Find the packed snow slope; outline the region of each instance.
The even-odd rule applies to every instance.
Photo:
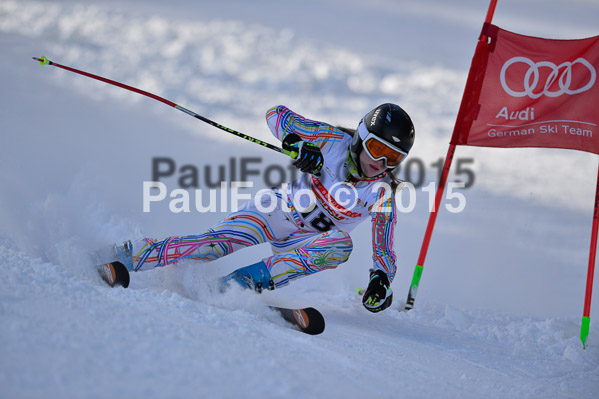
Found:
[[[510,150],[459,148],[455,158],[473,171],[473,186],[460,191],[467,202],[463,212],[440,211],[414,311],[400,313],[427,221],[429,194],[422,188],[437,178],[436,162],[445,155],[474,47],[486,10],[486,2],[474,1],[308,0],[284,4],[267,1],[139,1],[39,2],[0,0],[0,271],[0,398],[328,397],[441,398],[595,398],[599,392],[599,302],[593,299],[589,348],[583,351],[579,337],[597,165],[596,155],[570,151],[535,149]],[[369,224],[363,224],[352,235],[356,247],[349,261],[337,269],[300,280],[283,289],[258,295],[237,290],[218,295],[211,290],[217,277],[269,255],[269,247],[252,247],[210,264],[185,263],[133,275],[130,289],[108,289],[95,273],[88,252],[108,244],[142,236],[156,237],[200,233],[222,218],[227,212],[200,213],[193,208],[195,197],[206,198],[221,169],[226,179],[239,173],[243,159],[262,173],[252,176],[253,192],[291,174],[285,157],[241,140],[147,98],[51,67],[39,67],[30,57],[41,56],[153,92],[231,128],[276,144],[264,122],[264,112],[280,103],[310,118],[351,127],[373,106],[388,101],[400,103],[414,118],[418,136],[411,158],[420,160],[423,170],[411,169],[412,178],[424,178],[415,191],[414,210],[400,214],[395,236],[399,270],[393,285],[396,302],[381,314],[368,314],[353,291],[367,283],[371,254]],[[597,35],[597,1],[500,1],[493,21],[503,28],[525,34],[566,39]],[[152,159],[162,157],[199,170],[199,193],[190,188],[191,212],[171,212],[168,200],[152,204],[150,212],[143,212],[143,181],[152,180]],[[296,332],[266,306],[317,306],[328,324],[323,335],[313,337]],[[170,190],[180,189],[179,172],[162,180]],[[464,180],[469,174],[457,174],[456,163],[449,181]],[[407,208],[411,198],[405,189],[401,201]]]

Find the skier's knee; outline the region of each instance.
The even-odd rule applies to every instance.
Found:
[[[349,257],[349,253],[343,252],[341,253],[337,253],[329,254],[326,258],[326,263],[334,268],[346,262],[348,262],[347,261]]]
[[[335,267],[347,261],[353,249],[353,243],[351,237],[346,233],[342,232],[338,232],[336,237],[330,237],[336,242],[334,242],[332,250],[328,251],[325,256],[325,262]]]

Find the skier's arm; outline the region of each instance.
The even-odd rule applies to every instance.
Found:
[[[283,142],[287,135],[294,134],[298,135],[301,140],[312,142],[319,140],[319,130],[321,126],[327,124],[307,119],[284,106],[280,105],[268,110],[266,114],[267,123],[273,135]]]
[[[380,209],[374,209],[371,214],[372,228],[373,260],[373,270],[382,270],[387,276],[391,283],[396,275],[396,255],[393,249],[393,238],[396,221],[396,214],[394,202],[394,195],[390,189],[385,190],[381,189],[379,196]]]
[[[321,126],[328,126],[323,123],[309,120],[283,106],[277,106],[268,111],[266,117],[269,127],[274,135],[281,140],[283,149],[287,151],[290,156],[296,160],[293,164],[303,172],[318,175],[324,163],[324,159],[322,153],[321,148],[323,141],[318,135]]]
[[[373,260],[373,267],[370,271],[370,278],[368,286],[363,297],[363,304],[368,311],[377,312],[383,310],[391,305],[393,295],[390,284],[395,276],[396,270],[396,257],[393,247],[393,235],[396,222],[396,216],[394,202],[394,196],[390,189],[385,190],[381,189],[379,193],[379,197],[375,206],[371,213],[372,224]]]

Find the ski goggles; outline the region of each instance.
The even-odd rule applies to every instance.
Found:
[[[385,163],[385,168],[396,168],[401,162],[401,161],[407,157],[408,153],[396,147],[376,136],[375,134],[368,131],[364,123],[361,123],[358,128],[360,137],[365,137],[363,140],[363,147],[370,158],[376,161],[383,159]]]

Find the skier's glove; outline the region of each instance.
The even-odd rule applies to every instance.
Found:
[[[386,274],[381,270],[375,270],[371,269],[370,274],[370,282],[363,296],[362,302],[364,307],[371,312],[378,312],[387,308],[391,305],[393,298],[393,293],[391,289],[389,280]]]
[[[294,158],[297,160],[292,164],[303,172],[306,172],[315,175],[319,175],[323,165],[324,159],[320,149],[318,145],[308,142],[302,140],[299,135],[292,133],[286,136],[282,143],[282,148],[288,152],[298,154]]]

